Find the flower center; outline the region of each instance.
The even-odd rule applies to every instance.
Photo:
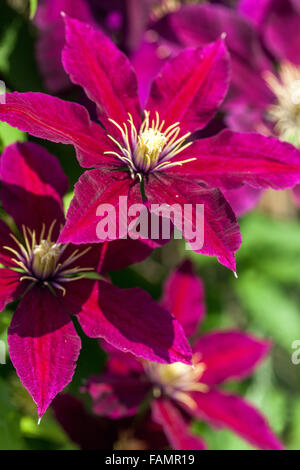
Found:
[[[267,112],[267,118],[275,124],[275,129],[281,140],[289,142],[293,144],[297,147],[300,147],[300,135],[299,131],[300,123],[300,68],[288,63],[283,63],[279,69],[279,77],[270,72],[265,72],[264,77],[269,87],[276,97],[276,103],[270,106]]]
[[[33,249],[32,269],[38,278],[43,279],[48,279],[55,270],[59,257],[60,257],[61,247],[55,243],[47,240],[41,240],[40,244],[36,245]]]
[[[135,126],[132,117],[130,114],[127,123],[123,123],[122,127],[115,121],[110,118],[110,122],[117,128],[121,138],[120,141],[109,135],[107,136],[117,145],[119,152],[109,151],[103,153],[112,155],[116,157],[126,164],[133,178],[138,177],[141,181],[145,174],[155,171],[160,171],[195,160],[197,158],[192,158],[175,162],[171,160],[181,152],[193,143],[186,141],[191,134],[189,132],[179,137],[180,131],[179,123],[175,123],[166,128],[165,121],[161,121],[158,112],[155,113],[155,119],[150,119],[150,111],[145,111],[145,117],[138,132]]]
[[[16,249],[11,247],[3,247],[15,256],[10,259],[16,266],[9,269],[17,270],[23,274],[20,278],[20,281],[30,281],[62,290],[65,295],[65,288],[61,285],[64,283],[84,278],[86,272],[93,271],[93,268],[83,267],[74,265],[75,261],[87,253],[90,249],[90,247],[80,252],[78,249],[67,255],[66,252],[68,245],[58,244],[52,240],[53,231],[56,221],[53,221],[49,229],[47,236],[45,236],[45,226],[44,224],[38,241],[37,239],[36,232],[29,229],[23,226],[23,241],[19,241],[14,234],[10,234],[16,245]]]
[[[195,408],[195,402],[189,394],[188,392],[197,391],[205,393],[208,389],[207,385],[199,381],[206,367],[204,363],[200,362],[200,355],[194,354],[193,361],[194,365],[190,366],[179,362],[171,364],[158,364],[148,362],[144,364],[145,371],[154,385],[154,395],[159,396],[163,393],[185,404],[191,408]]]
[[[139,136],[137,144],[135,151],[136,159],[146,163],[151,165],[157,162],[162,151],[167,142],[167,139],[165,135],[157,130],[152,128],[146,130]]]

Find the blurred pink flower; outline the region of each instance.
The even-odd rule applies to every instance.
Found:
[[[259,411],[241,397],[221,390],[219,385],[230,380],[242,379],[248,376],[268,352],[270,344],[251,335],[235,330],[216,331],[193,337],[193,367],[180,363],[165,365],[150,363],[146,361],[139,362],[132,356],[122,353],[104,345],[109,354],[106,371],[98,377],[92,377],[84,388],[93,398],[93,410],[98,415],[116,419],[135,415],[143,402],[150,403],[153,419],[161,425],[171,446],[177,450],[189,450],[205,449],[205,444],[201,438],[190,431],[190,423],[193,418],[203,420],[216,428],[227,427],[255,446],[264,449],[283,449],[282,444],[271,430],[266,420]],[[186,262],[172,274],[166,284],[162,302],[167,308],[171,308],[187,333],[195,335],[198,320],[203,320],[205,307],[202,282],[194,274],[190,262]]]

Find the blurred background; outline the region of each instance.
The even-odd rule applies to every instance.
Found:
[[[240,217],[243,244],[237,255],[238,280],[215,260],[186,251],[183,243],[177,240],[156,251],[146,260],[123,271],[112,273],[112,280],[121,287],[139,286],[147,290],[156,299],[160,298],[163,282],[167,275],[186,257],[192,258],[198,275],[203,279],[206,290],[207,316],[201,331],[217,328],[240,328],[271,340],[274,345],[270,356],[258,369],[249,380],[226,387],[238,392],[258,407],[268,418],[272,427],[289,449],[300,449],[300,365],[293,364],[291,358],[293,352],[292,343],[300,338],[300,212],[293,200],[290,192],[266,191],[254,209]],[[47,54],[49,37],[44,39],[50,28],[36,9],[38,1],[14,0],[0,0],[0,80],[4,81],[8,90],[49,92],[71,100],[84,99],[76,88],[65,83],[53,85],[45,80],[45,64],[40,59],[42,53]],[[78,448],[62,428],[51,409],[46,414],[38,427],[34,403],[20,383],[8,357],[5,364],[0,364],[0,449],[74,449]],[[117,2],[93,1],[91,5],[94,20],[132,57],[138,50],[143,34],[148,33],[149,38],[148,22],[160,21],[167,14],[188,1],[152,2],[146,14],[137,17],[141,28],[133,29],[130,16],[125,8],[126,1]],[[91,405],[89,398],[80,392],[80,387],[90,375],[100,373],[105,364],[106,355],[100,348],[97,341],[81,336],[83,346],[75,376],[67,390],[83,402],[88,411]],[[228,431],[210,429],[205,424],[195,422],[193,430],[204,437],[210,449],[249,449],[248,445]],[[72,186],[81,173],[72,148],[46,142],[41,143],[57,156],[70,180],[70,190],[66,198],[66,209],[72,196]],[[21,141],[34,139],[0,122],[0,154],[5,146],[17,140]],[[13,306],[0,314],[0,339],[6,342],[6,332],[13,310]],[[224,117],[221,113],[215,120],[216,127],[222,127]],[[223,3],[227,8],[234,7],[235,2],[212,2]],[[150,67],[150,63],[145,62],[144,67]]]

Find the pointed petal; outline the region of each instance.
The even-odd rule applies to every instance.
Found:
[[[152,414],[154,421],[158,422],[163,428],[171,445],[174,450],[205,450],[206,446],[200,437],[192,434],[189,430],[190,424],[180,411],[170,400],[161,398],[152,401]]]
[[[15,93],[6,93],[5,98],[5,104],[0,104],[0,120],[34,136],[56,142],[74,145],[79,162],[82,166],[89,167],[99,165],[109,165],[112,159],[102,153],[112,149],[112,143],[101,126],[91,121],[87,111],[83,106],[56,98],[42,93]]]
[[[266,188],[281,189],[290,188],[300,181],[300,151],[290,144],[282,142],[275,138],[253,133],[236,133],[229,130],[225,130],[215,136],[195,142],[186,152],[190,157],[195,157],[198,159],[185,165],[185,172],[196,178],[209,182],[212,186],[227,189],[238,187],[245,183],[256,188]],[[171,170],[178,173],[178,167]]]
[[[191,336],[195,331],[200,322],[202,321],[205,314],[204,287],[201,279],[196,276],[194,272],[193,266],[190,260],[186,260],[169,276],[165,283],[162,304],[168,311],[172,312],[175,317],[183,327],[187,336]]]
[[[222,5],[214,5],[207,3],[199,5],[188,5],[170,15],[169,22],[176,35],[186,47],[197,47],[204,46],[209,43],[217,40],[224,32],[226,35],[226,45],[230,54],[231,76],[230,90],[229,94],[230,98],[246,100],[254,106],[262,108],[268,104],[272,98],[272,94],[262,76],[262,72],[271,68],[272,64],[265,53],[256,30],[248,20],[234,10]]]
[[[174,55],[175,49],[178,54],[178,47],[169,44],[165,45],[164,41],[161,41],[159,35],[156,39],[156,34],[154,31],[154,36],[157,41],[153,42],[151,40],[151,31],[150,34],[150,40],[146,37],[141,43],[136,51],[131,55],[131,61],[137,74],[138,80],[139,95],[142,106],[144,106],[148,98],[151,86],[154,79],[170,57],[165,57],[165,55]],[[162,50],[164,54],[160,54]],[[145,67],[145,63],[147,63],[147,67]]]
[[[229,63],[228,54],[222,39],[201,49],[186,49],[175,58],[166,64],[153,83],[146,109],[154,112],[158,111],[161,119],[166,121],[166,127],[180,121],[181,133],[193,132],[206,126],[216,113],[226,94],[229,82]]]
[[[216,331],[204,335],[198,339],[193,348],[193,353],[200,353],[201,357],[201,362],[205,363],[206,369],[201,377],[201,381],[210,385],[214,385],[229,379],[237,378],[241,379],[250,374],[257,365],[266,355],[270,348],[269,342],[260,340],[248,334],[238,331]]]
[[[119,419],[125,417],[132,416],[136,414],[140,406],[145,399],[147,394],[151,388],[151,383],[143,381],[138,377],[132,377],[124,375],[119,375],[111,372],[107,372],[98,377],[92,377],[86,386],[85,389],[90,395],[93,401],[93,412],[98,415],[108,417],[112,419]]]
[[[281,450],[284,448],[280,441],[273,433],[263,415],[256,409],[238,396],[232,395],[214,390],[205,393],[193,392],[191,397],[197,402],[197,409],[193,410],[193,415],[198,418],[207,420],[217,427],[222,426],[226,426],[256,447],[266,450]]]
[[[97,105],[100,119],[106,127],[111,128],[108,118],[113,119],[121,125],[129,119],[128,112],[132,115],[135,124],[139,128],[141,110],[138,97],[136,76],[132,66],[124,54],[118,50],[111,40],[102,33],[99,29],[95,29],[88,24],[66,17],[65,21],[66,27],[66,45],[62,54],[64,68],[70,76],[72,82],[83,87],[88,95]]]
[[[190,180],[185,179],[171,175],[160,175],[156,174],[151,180],[149,184],[146,188],[146,193],[151,204],[167,204],[174,212],[174,224],[181,230],[182,226],[190,225],[195,233],[188,239],[187,234],[183,233],[185,239],[190,241],[190,248],[199,253],[217,257],[220,263],[235,271],[235,265],[234,254],[240,246],[241,240],[239,229],[236,219],[230,207],[224,197],[218,190],[214,190],[208,187],[195,184]],[[199,211],[198,205],[204,205],[204,227],[203,226],[203,221],[197,221],[196,215]],[[204,242],[202,248],[203,235],[200,231],[204,228]],[[153,207],[149,206],[153,212]]]
[[[21,284],[20,281],[21,274],[15,271],[8,269],[0,268],[0,313],[4,309],[7,304],[15,300],[22,295],[24,288],[24,283]]]
[[[75,194],[67,214],[67,221],[58,241],[65,243],[70,242],[77,244],[84,243],[97,243],[118,238],[119,217],[114,218],[111,223],[116,225],[116,235],[109,233],[109,237],[104,239],[100,237],[97,227],[101,219],[97,214],[97,209],[102,205],[107,207],[109,205],[112,210],[117,210],[116,214],[118,217],[119,196],[128,196],[131,183],[131,180],[127,173],[114,171],[91,170],[84,173],[75,186]]]
[[[0,194],[4,209],[13,218],[19,229],[24,225],[32,230],[40,231],[44,223],[50,226],[53,221],[57,219],[56,230],[58,235],[60,225],[64,223],[64,215],[62,198],[68,186],[68,181],[61,168],[57,159],[46,151],[42,146],[29,142],[13,144],[6,148],[1,157],[0,164],[1,190]]]
[[[137,356],[154,362],[167,363],[178,362],[191,363],[191,351],[181,326],[171,315],[154,301],[150,295],[138,288],[128,289],[120,289],[106,282],[100,281],[83,280],[77,281],[76,288],[68,292],[61,300],[69,312],[76,315],[83,330],[87,336],[95,338],[104,338],[108,343],[124,352],[130,352]]]
[[[24,296],[13,317],[12,322],[8,330],[8,341],[10,357],[20,379],[24,386],[29,392],[37,406],[39,418],[43,415],[53,399],[71,380],[75,369],[75,364],[79,354],[81,342],[70,319],[56,297],[46,288],[34,287]]]

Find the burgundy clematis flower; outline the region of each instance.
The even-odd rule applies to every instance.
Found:
[[[229,84],[229,62],[223,38],[201,49],[186,49],[166,65],[154,82],[142,118],[135,74],[127,59],[107,37],[87,24],[65,17],[67,42],[63,55],[63,63],[73,82],[82,86],[97,105],[99,117],[103,127],[91,121],[86,111],[82,106],[39,93],[6,93],[6,104],[0,105],[0,119],[41,138],[74,145],[79,162],[83,167],[96,169],[85,172],[75,186],[75,195],[67,215],[67,222],[58,242],[93,243],[104,241],[97,232],[98,222],[97,211],[100,206],[109,204],[115,208],[118,221],[124,216],[119,205],[121,196],[127,197],[129,205],[137,203],[149,208],[166,205],[174,210],[173,224],[182,230],[182,209],[186,203],[193,208],[187,221],[195,232],[199,203],[205,207],[205,238],[203,246],[198,252],[217,257],[221,263],[235,271],[234,254],[241,242],[238,224],[232,211],[220,189],[232,189],[248,184],[254,187],[281,189],[294,186],[300,179],[300,153],[291,145],[256,134],[240,134],[226,130],[211,138],[194,141],[189,140],[192,133],[206,126],[224,99]]]
[[[183,364],[176,363],[169,365],[154,364],[147,361],[138,362],[133,356],[123,354],[111,348],[106,348],[110,354],[106,371],[101,376],[91,378],[85,389],[92,396],[94,412],[101,416],[115,419],[136,414],[143,400],[150,400],[153,419],[161,424],[171,446],[177,449],[205,449],[205,444],[200,437],[193,435],[189,429],[191,418],[203,420],[216,427],[227,427],[257,447],[264,449],[283,449],[282,444],[270,429],[264,417],[250,404],[238,396],[218,389],[221,383],[234,379],[242,379],[251,373],[269,350],[269,342],[261,340],[237,330],[213,331],[196,338],[193,345],[193,367]],[[186,262],[171,275],[166,284],[163,300],[164,306],[171,307],[184,327],[187,334],[194,334],[198,321],[204,318],[203,284],[193,273],[190,262]]]
[[[100,273],[104,270],[114,269],[149,255],[149,248],[139,247],[141,242],[123,241],[110,244],[77,246],[63,245],[57,242],[61,225],[64,221],[62,197],[67,187],[67,181],[56,159],[40,146],[31,143],[8,146],[0,158],[1,200],[6,211],[13,219],[20,232],[16,236],[2,220],[0,226],[0,307],[2,311],[8,302],[21,298],[8,331],[8,341],[10,357],[23,384],[37,404],[39,417],[43,415],[53,398],[71,381],[81,346],[81,342],[72,322],[72,316],[76,316],[85,334],[92,338],[102,338],[115,347],[158,362],[191,361],[191,352],[182,328],[172,315],[159,305],[145,292],[138,288],[122,290],[101,279],[99,275],[91,279],[85,278],[88,272]]]

